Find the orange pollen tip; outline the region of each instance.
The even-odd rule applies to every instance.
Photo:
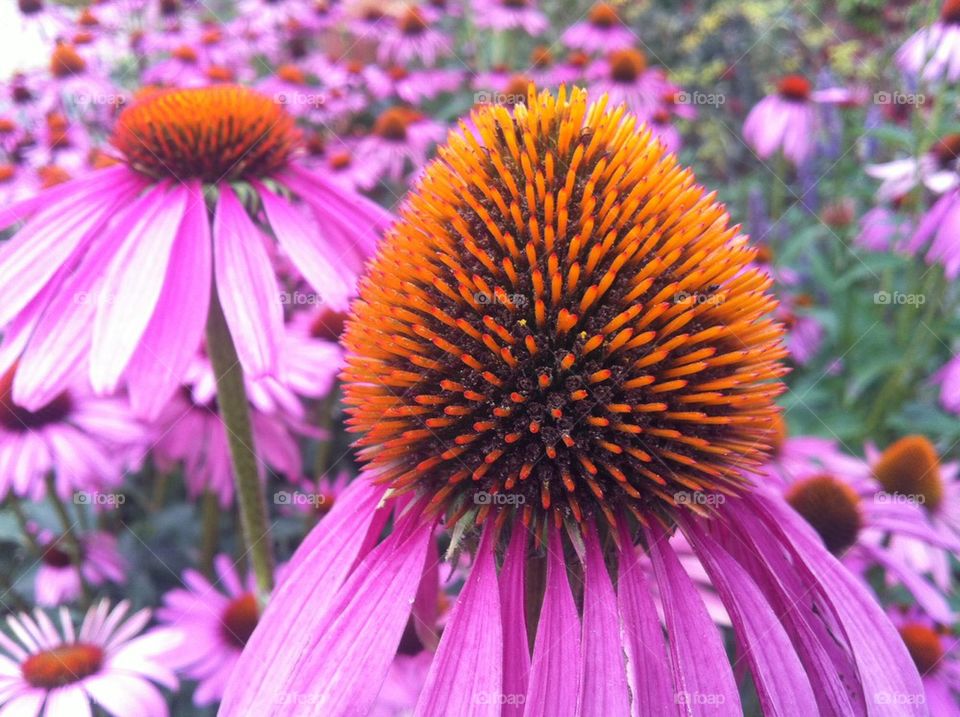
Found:
[[[112,142],[132,169],[154,178],[174,177],[180,179],[197,178],[209,183],[247,178],[264,178],[284,167],[292,155],[302,144],[302,137],[291,116],[270,98],[248,88],[227,85],[201,88],[160,90],[149,93],[123,110],[115,126]]]
[[[620,22],[619,15],[611,5],[601,2],[595,4],[589,12],[588,17],[590,24],[597,28],[608,29],[617,26]]]
[[[414,7],[411,7],[402,15],[397,20],[398,26],[402,34],[409,36],[416,36],[425,32],[429,27],[429,23],[421,11]]]
[[[240,649],[244,647],[255,629],[259,619],[259,610],[255,596],[249,592],[232,600],[224,610],[220,618],[220,634],[227,645]]]
[[[171,52],[172,57],[183,62],[194,64],[198,61],[198,54],[194,49],[186,45],[180,45]]]
[[[97,18],[89,8],[85,8],[81,13],[77,20],[77,24],[82,27],[95,27],[100,24]]]
[[[279,67],[276,72],[277,77],[286,82],[291,84],[302,85],[306,84],[306,78],[304,72],[297,66],[290,64],[284,64]]]
[[[235,78],[235,73],[231,68],[220,65],[211,65],[205,72],[206,77],[212,82],[219,83],[232,83]]]
[[[0,182],[7,182],[13,179],[17,171],[14,165],[7,163],[0,163]]]
[[[377,118],[373,128],[373,133],[379,137],[392,141],[401,142],[406,141],[408,126],[422,117],[413,110],[403,107],[394,107],[386,110]]]
[[[646,56],[640,51],[633,49],[623,49],[611,52],[608,58],[610,70],[610,76],[613,81],[620,83],[629,84],[635,82],[647,68]]]
[[[45,189],[70,181],[73,178],[68,171],[61,167],[56,165],[47,165],[42,167],[38,168],[37,173],[40,180],[41,187]]]
[[[782,98],[794,101],[805,101],[810,98],[812,87],[808,79],[801,75],[788,75],[779,81],[777,89],[778,93]]]
[[[925,676],[935,672],[946,653],[941,637],[936,631],[926,625],[919,623],[906,623],[899,628],[900,635],[921,676]]]
[[[77,52],[75,48],[72,44],[64,43],[60,43],[55,48],[52,54],[50,64],[50,70],[53,76],[60,79],[64,79],[84,72],[86,68],[86,62]]]
[[[944,489],[939,458],[935,447],[925,436],[912,435],[903,438],[888,447],[882,454],[873,468],[874,477],[888,493],[904,496],[922,504],[927,511],[934,512],[941,506],[944,495]]]
[[[66,686],[98,673],[103,665],[104,651],[96,645],[81,643],[74,643],[42,651],[28,657],[21,665],[21,672],[24,680],[34,688],[50,690]]]
[[[787,501],[819,534],[828,550],[835,555],[841,554],[855,543],[863,524],[860,498],[853,488],[846,483],[830,475],[819,475],[803,479],[790,486],[785,496]]]

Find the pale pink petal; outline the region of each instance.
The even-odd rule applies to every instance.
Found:
[[[214,261],[217,293],[241,363],[246,373],[255,376],[275,373],[277,366],[277,350],[282,338],[283,326],[282,306],[275,274],[261,234],[230,187],[223,184],[217,205],[213,228]]]
[[[501,701],[519,701],[519,695],[502,695],[503,645],[500,606],[493,541],[494,529],[488,526],[481,540],[473,568],[457,600],[424,684],[415,712],[420,717],[431,717],[435,715],[465,715],[494,717],[501,714]]]
[[[47,698],[45,713],[48,717],[90,717],[92,713],[89,700],[80,687],[74,685],[63,688],[51,690]]]

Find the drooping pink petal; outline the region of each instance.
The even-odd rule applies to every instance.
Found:
[[[164,285],[172,250],[190,193],[180,185],[168,187],[161,184],[152,190],[148,198],[141,202],[142,211],[134,224],[119,240],[117,253],[105,278],[101,299],[94,323],[90,362],[91,383],[96,391],[101,393],[114,392],[119,381],[153,315]]]
[[[92,713],[89,700],[82,690],[76,686],[72,685],[64,688],[51,690],[47,698],[45,709],[46,716],[69,715],[73,717],[91,717]]]
[[[620,623],[618,606],[595,528],[591,525],[584,534],[586,545],[580,673],[580,688],[578,713],[584,717],[600,717],[617,714],[626,715],[630,713],[630,706],[620,633]]]
[[[530,665],[530,660],[525,611],[525,566],[528,536],[528,530],[518,523],[514,527],[499,578],[501,610],[503,621],[503,695],[526,695]],[[523,714],[523,705],[516,699],[502,704],[502,713],[505,717]]]
[[[511,696],[502,692],[503,644],[499,592],[497,580],[492,526],[485,530],[477,552],[476,561],[453,609],[420,695],[415,712],[420,717],[431,717],[435,715],[466,715],[495,717],[501,714],[501,701],[507,701]]]
[[[412,621],[416,635],[426,650],[432,652],[436,651],[440,638],[437,622],[439,610],[440,586],[439,568],[440,563],[436,541],[431,541],[428,550],[425,569],[415,598],[412,610]]]
[[[548,543],[546,584],[531,663],[529,684],[525,702],[525,717],[550,717],[576,714],[579,692],[579,670],[574,667],[581,663],[580,622],[567,579],[565,562],[559,530],[551,524]]]
[[[770,562],[774,571],[780,562],[777,556],[784,549],[788,550],[792,567],[793,576],[782,576],[798,580],[801,592],[791,602],[795,610],[804,609],[804,603],[816,606],[815,617],[829,633],[824,639],[842,644],[857,673],[852,680],[845,681],[848,690],[856,690],[851,699],[862,700],[868,715],[923,716],[926,712],[919,699],[924,692],[917,670],[896,630],[876,602],[859,582],[814,537],[800,518],[778,503],[751,496],[741,501],[729,501],[724,506],[740,529],[753,538],[753,544],[761,553],[763,559]]]
[[[272,664],[315,639],[321,627],[327,620],[328,609],[358,556],[377,513],[376,508],[384,490],[373,485],[366,476],[362,475],[345,489],[329,513],[308,535],[288,563],[285,578],[275,589],[236,666],[236,685],[232,692],[234,703],[239,704],[251,695],[272,690],[272,671],[263,669],[264,664]]]
[[[113,210],[131,201],[139,190],[139,183],[120,180],[119,184],[105,192],[97,181],[76,187],[76,193],[53,205],[49,205],[34,216],[14,237],[0,245],[0,325],[6,324],[34,298],[56,272],[90,241],[113,216]]]
[[[165,717],[168,713],[166,700],[157,688],[146,680],[119,673],[111,673],[87,678],[83,683],[84,688],[102,709],[113,717],[128,717],[135,714],[141,717]]]
[[[269,222],[281,247],[304,277],[321,295],[325,304],[336,310],[346,310],[357,278],[345,270],[341,261],[338,267],[337,258],[329,246],[324,246],[323,234],[312,217],[259,184],[258,189]]]
[[[753,581],[742,567],[696,524],[696,520],[689,520],[684,531],[701,560],[732,621],[741,651],[749,662],[764,715],[775,717],[789,717],[802,714],[816,714],[818,710],[816,699],[803,667],[779,619]]]
[[[173,247],[162,290],[153,315],[127,368],[128,388],[132,407],[138,415],[151,419],[157,416],[180,385],[191,361],[195,358],[203,336],[209,306],[212,272],[212,251],[209,221],[201,187],[196,183],[191,183],[185,212]]]
[[[661,597],[668,636],[668,646],[676,691],[675,702],[683,715],[730,715],[736,717],[742,713],[737,687],[721,637],[694,585],[683,569],[669,542],[665,530],[654,521],[646,531],[648,553],[651,559]]]
[[[232,190],[226,185],[222,185],[213,224],[214,265],[218,296],[241,363],[249,376],[269,375],[276,372],[278,347],[282,338],[283,327],[282,306],[275,274],[261,234]]]
[[[636,553],[637,549],[626,526],[622,524],[620,533],[621,545],[618,580],[618,606],[623,622],[623,642],[628,664],[628,679],[634,698],[633,715],[671,714],[676,711],[671,671],[667,660],[665,639],[651,591]]]

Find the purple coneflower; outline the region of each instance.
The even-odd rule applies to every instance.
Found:
[[[359,142],[357,149],[358,160],[376,166],[379,177],[398,182],[402,181],[410,171],[416,172],[426,163],[428,154],[434,145],[443,139],[447,131],[443,125],[410,108],[398,106],[384,110],[375,122],[370,135]]]
[[[548,28],[549,23],[547,17],[537,8],[535,0],[473,0],[474,19],[478,27],[483,27],[501,31],[519,29],[530,35],[538,35]]]
[[[904,531],[891,537],[889,548],[892,552],[915,570],[931,574],[936,584],[945,592],[951,589],[951,555],[960,551],[960,462],[942,463],[936,449],[926,437],[919,435],[909,435],[891,444],[881,453],[868,444],[866,456],[872,476],[894,500],[920,506],[915,521],[920,529],[932,526],[936,539],[912,535]]]
[[[45,476],[53,474],[58,498],[69,500],[74,491],[103,489],[121,482],[124,469],[132,465],[145,432],[132,418],[123,402],[114,398],[98,398],[73,385],[56,394],[49,400],[29,410],[15,403],[11,393],[17,369],[16,363],[0,376],[0,497],[11,492],[38,501],[45,493]]]
[[[46,530],[41,530],[36,537],[42,550],[41,561],[35,580],[35,597],[38,605],[50,607],[71,602],[81,595],[81,579],[92,587],[109,582],[123,584],[126,580],[126,564],[117,547],[117,539],[112,535],[102,531],[94,531],[76,536],[76,543],[81,553],[77,558],[71,554],[71,545],[61,537]]]
[[[4,340],[23,346],[22,361],[13,383],[13,399],[33,411],[56,397],[79,365],[88,360],[90,377],[96,391],[111,391],[126,382],[135,411],[155,417],[181,383],[185,369],[199,348],[212,300],[219,303],[245,373],[256,377],[277,371],[283,327],[280,293],[268,251],[267,230],[328,305],[344,308],[356,282],[353,270],[373,248],[388,214],[367,199],[351,194],[297,164],[302,139],[291,116],[270,99],[243,87],[228,85],[150,93],[122,111],[111,139],[121,163],[1,210],[0,227],[25,219],[25,225],[0,248],[0,325],[15,321]],[[263,210],[251,215],[254,204]]]
[[[895,55],[895,61],[902,71],[914,77],[933,82],[945,80],[953,82],[960,78],[960,2],[956,0],[945,0],[942,6],[939,19],[928,27],[923,28],[910,37],[901,47]]]
[[[156,628],[141,634],[150,619],[150,611],[142,610],[125,618],[130,604],[121,601],[111,610],[108,600],[103,600],[88,610],[78,631],[65,607],[60,609],[60,629],[39,609],[31,616],[23,613],[9,616],[6,623],[17,640],[0,633],[0,705],[4,714],[22,717],[54,717],[91,715],[94,704],[112,717],[165,717],[168,713],[167,701],[154,683],[170,689],[176,689],[177,681],[173,671],[181,660],[174,653],[182,641],[182,635],[169,630]]]
[[[814,91],[808,79],[801,75],[788,75],[779,81],[776,93],[766,96],[748,113],[743,130],[744,138],[761,159],[768,159],[778,150],[795,165],[801,165],[810,157],[816,145],[817,132],[820,125],[816,105],[821,102],[844,103],[850,100],[851,94],[843,90],[831,89],[820,91]]]
[[[258,622],[259,612],[252,575],[246,581],[240,578],[232,560],[227,555],[217,555],[213,561],[217,579],[214,584],[194,570],[187,570],[182,577],[186,589],[178,588],[166,593],[163,598],[164,605],[157,610],[157,619],[171,630],[182,634],[184,640],[189,646],[189,656],[181,667],[181,675],[199,683],[193,695],[194,704],[203,707],[220,699],[243,648]]]
[[[432,27],[430,20],[418,7],[409,7],[399,16],[394,19],[394,23],[378,42],[378,59],[382,64],[397,63],[404,65],[419,59],[426,66],[434,65],[439,57],[450,54],[452,50],[449,39],[440,31]]]
[[[940,403],[948,411],[960,415],[960,355],[956,355],[934,375],[934,381],[940,384]]]
[[[616,9],[606,2],[596,2],[590,10],[585,20],[575,23],[562,34],[562,42],[569,47],[591,53],[601,53],[632,48],[637,39],[636,35],[622,20]]]
[[[749,267],[753,253],[728,223],[728,215],[622,106],[609,111],[605,97],[590,105],[583,90],[531,96],[527,105],[483,107],[473,117],[477,133],[452,134],[413,191],[368,269],[344,335],[346,401],[366,469],[302,544],[249,641],[226,690],[221,716],[260,715],[318,714],[367,714],[396,655],[443,525],[450,530],[450,553],[470,554],[474,562],[441,636],[415,715],[666,715],[706,704],[724,716],[741,714],[740,693],[722,638],[668,540],[679,529],[703,564],[729,616],[764,711],[769,714],[895,714],[877,705],[879,692],[922,696],[920,678],[895,630],[871,597],[786,507],[761,495],[741,472],[763,459],[770,444],[784,353],[767,276]],[[665,613],[663,631],[636,551],[649,555]],[[724,300],[676,301],[680,292]],[[925,714],[914,702],[896,715]]]
[[[905,644],[921,676],[925,693],[925,702],[931,714],[937,717],[960,717],[960,639],[954,631],[956,627],[953,623],[943,624],[913,607],[905,609],[890,608],[888,613]]]
[[[606,93],[613,104],[624,103],[630,111],[644,121],[648,120],[660,105],[663,96],[676,88],[668,81],[660,68],[648,67],[646,55],[635,48],[612,51],[606,58],[595,62],[587,69],[587,77],[592,80],[591,88],[600,93]]]

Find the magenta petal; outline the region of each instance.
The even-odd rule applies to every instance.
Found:
[[[508,695],[525,695],[529,678],[530,658],[526,627],[524,578],[528,533],[527,529],[518,523],[514,527],[499,578],[501,609],[503,621],[503,694]],[[502,704],[503,716],[522,715],[523,708],[518,699]]]
[[[225,184],[221,187],[213,227],[214,264],[218,296],[241,363],[246,373],[252,377],[272,374],[276,372],[278,347],[283,333],[282,305],[274,270],[264,243],[265,239],[229,186]]]
[[[618,576],[618,591],[619,611],[622,617],[624,632],[623,641],[628,663],[629,683],[634,696],[633,715],[644,715],[671,714],[677,710],[670,668],[667,659],[664,634],[644,571],[636,555],[637,549],[626,526],[622,526],[620,534],[621,539],[620,568]]]
[[[270,659],[249,642],[227,687],[220,713],[221,717],[235,717],[299,714],[291,705],[304,705],[303,715],[366,714],[379,692],[405,628],[424,565],[428,543],[432,539],[433,525],[415,515],[398,525],[393,533],[361,562],[337,593],[332,603],[310,616],[310,592],[319,584],[312,575],[308,583],[298,579],[298,575],[309,575],[309,570],[299,571],[285,579],[286,590],[268,620],[268,614],[276,603],[270,603],[255,632],[283,631],[286,637]],[[305,605],[304,611],[283,609],[299,603]],[[305,625],[307,614],[311,624]]]
[[[578,681],[581,649],[580,644],[580,622],[567,579],[563,548],[558,530],[551,522],[547,554],[547,577],[530,670],[530,678],[525,703],[525,717],[551,717],[576,714],[580,689]]]
[[[118,239],[118,249],[105,280],[94,324],[90,364],[91,382],[95,390],[102,393],[114,391],[152,317],[164,285],[173,245],[190,195],[186,189],[178,184],[171,188],[159,184],[140,204],[141,208],[134,224]]]
[[[412,610],[412,617],[414,629],[418,638],[424,647],[431,652],[436,651],[440,636],[437,622],[439,610],[440,585],[439,570],[440,563],[436,541],[431,541],[426,558],[426,566],[414,602]]]
[[[496,716],[501,714],[501,700],[511,696],[502,694],[503,649],[501,615],[492,527],[487,527],[478,548],[476,561],[453,609],[420,695],[415,714],[421,717],[448,715]]]
[[[845,637],[855,663],[868,714],[904,717],[927,715],[927,711],[922,701],[923,687],[915,665],[898,633],[875,600],[857,580],[809,532],[796,514],[780,504],[751,497],[749,508],[742,507],[736,512],[740,521],[750,520],[762,524],[756,528],[765,531],[791,550],[796,571],[806,583],[810,601],[816,597],[828,614],[820,618],[835,621],[834,629],[842,630],[841,641]]]
[[[628,715],[630,711],[617,601],[605,563],[595,528],[592,524],[585,533],[586,552],[583,601],[582,648],[580,667],[580,691],[578,713],[584,717],[602,717],[606,715]]]
[[[653,520],[647,531],[648,549],[661,597],[668,636],[668,645],[676,692],[675,701],[689,715],[727,715],[738,716],[742,714],[737,687],[719,630],[711,618],[693,583],[682,567],[668,540],[667,533]]]
[[[186,210],[173,246],[164,284],[153,316],[127,369],[127,380],[132,407],[137,414],[151,419],[156,417],[182,382],[190,363],[198,352],[205,328],[210,296],[212,271],[212,250],[207,212],[200,183],[191,183]]]
[[[335,310],[346,310],[354,287],[356,277],[345,271],[342,262],[338,265],[336,257],[330,247],[325,245],[322,231],[313,218],[259,184],[258,189],[269,222],[281,247],[304,277],[322,296],[323,302]]]
[[[9,240],[0,244],[0,325],[6,324],[33,299],[60,268],[84,248],[113,216],[114,209],[130,201],[139,190],[139,184],[122,180],[108,191],[103,189],[98,181],[91,180],[77,183],[74,192],[39,212]]]
[[[283,582],[276,587],[236,666],[229,696],[233,698],[232,704],[240,704],[258,694],[270,691],[274,676],[263,666],[273,664],[284,656],[312,642],[328,618],[327,610],[357,559],[374,519],[383,490],[371,484],[367,477],[362,475],[345,489],[329,513],[307,536],[287,565]]]
[[[932,584],[925,577],[909,566],[904,564],[884,548],[865,543],[857,546],[867,554],[869,559],[881,565],[887,572],[889,577],[897,580],[911,593],[919,606],[929,617],[936,621],[946,625],[954,624],[956,616],[945,596]]]
[[[732,621],[741,651],[748,658],[764,716],[787,717],[818,714],[816,699],[803,667],[784,628],[759,589],[743,568],[692,519],[683,530],[709,575]]]

